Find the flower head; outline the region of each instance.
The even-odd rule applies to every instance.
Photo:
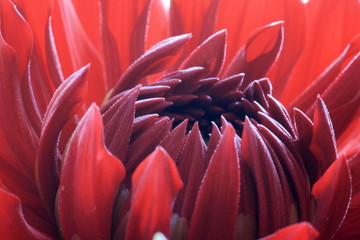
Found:
[[[1,0],[0,75],[0,165],[0,237],[8,239],[305,239],[340,239],[357,238],[360,234],[356,226],[359,209],[359,138],[352,139],[359,123],[359,66],[360,60],[359,27],[350,23],[360,18],[359,1],[331,1],[333,17],[349,10],[349,15],[320,29],[315,27],[329,18],[323,14],[324,0],[312,0],[307,5],[297,0],[271,1],[275,8],[268,9],[269,1],[171,1],[170,8],[165,8],[162,1],[107,1],[36,0],[34,4],[24,1]],[[337,30],[332,35],[344,33],[343,40],[330,41],[327,36],[329,29]],[[334,48],[323,53],[330,43]]]

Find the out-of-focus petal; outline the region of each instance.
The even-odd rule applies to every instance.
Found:
[[[125,170],[120,161],[108,152],[104,144],[102,120],[100,113],[96,106],[92,105],[79,123],[70,142],[64,157],[60,185],[58,192],[58,212],[61,231],[65,239],[77,238],[82,239],[111,239],[111,227],[112,211],[115,198],[119,185],[125,174]]]
[[[228,125],[225,130],[215,151],[211,159],[200,188],[189,230],[187,239],[222,239],[224,240],[233,239],[233,233],[238,209],[240,189],[240,177],[239,160],[235,144],[235,131],[231,125]]]
[[[34,240],[49,240],[53,238],[47,236],[29,225],[24,218],[20,201],[16,196],[5,191],[4,189],[0,188],[0,222],[1,220],[0,229],[0,238],[4,239],[13,240],[21,239]]]
[[[210,77],[216,77],[221,70],[224,62],[225,57],[226,39],[226,30],[222,30],[214,34],[202,43],[198,48],[193,51],[190,55],[183,63],[180,68],[185,69],[192,67],[203,67],[205,72],[203,78]]]
[[[325,70],[327,66],[331,64],[356,34],[360,33],[360,25],[356,23],[360,22],[360,2],[356,0],[341,1],[335,0],[311,0],[307,5],[309,12],[309,26],[305,48],[296,66],[281,98],[281,101],[286,105],[290,103],[302,90],[308,86]]]
[[[26,112],[21,91],[21,83],[18,72],[16,53],[13,48],[6,43],[1,35],[0,36],[0,105],[0,128],[1,136],[6,143],[6,146],[1,151],[11,152],[14,156],[18,164],[32,177],[34,174],[34,169],[36,156],[36,152],[39,142],[38,135],[33,128]]]
[[[186,129],[188,122],[189,121],[185,120],[181,123],[166,136],[161,143],[161,145],[174,160],[175,161],[176,161],[183,146],[184,140],[185,142],[185,137]]]
[[[170,33],[172,36],[187,33],[193,33],[194,35],[193,39],[191,39],[190,43],[185,49],[184,56],[186,56],[194,49],[204,41],[208,37],[213,34],[215,27],[215,17],[219,1],[220,0],[205,0],[201,1],[201,3],[195,0],[182,1],[180,0],[172,0],[170,7]],[[221,28],[225,29],[226,27]]]
[[[315,184],[311,192],[316,201],[316,212],[312,223],[320,233],[320,239],[323,240],[331,239],[338,230],[343,222],[349,207],[352,192],[351,179],[348,163],[344,157],[340,157],[333,163]]]
[[[336,234],[334,239],[339,240],[360,239],[360,230],[358,226],[359,221],[360,207],[360,152],[358,147],[358,152],[354,156],[348,160],[352,182],[352,195],[350,205],[344,221],[339,230]]]
[[[263,240],[314,240],[318,238],[319,234],[317,230],[310,224],[306,222],[303,222],[295,224],[286,227],[280,230],[269,236],[260,239]]]
[[[4,39],[9,45],[13,47],[16,52],[18,62],[19,74],[20,79],[22,80],[26,69],[29,62],[32,50],[33,38],[32,33],[29,26],[21,16],[16,10],[14,5],[11,1],[7,0],[2,0],[0,9],[1,13],[1,32]],[[21,41],[19,41],[19,36],[21,36]],[[18,26],[15,29],[14,26]]]
[[[353,121],[349,124],[347,128],[340,137],[337,141],[338,149],[339,149],[339,153],[342,154],[349,156],[349,157],[353,155],[359,150],[360,142],[360,135],[358,131],[356,131],[360,129],[360,109],[359,109],[356,116],[355,116]]]
[[[53,21],[55,38],[61,64],[64,72],[66,76],[70,75],[71,73],[85,65],[91,63],[88,88],[88,92],[86,101],[89,104],[95,101],[99,104],[103,101],[105,94],[109,89],[105,73],[103,58],[100,51],[95,46],[87,34],[76,12],[73,4],[71,0],[55,0],[54,15]]]
[[[170,227],[172,207],[175,195],[181,189],[183,185],[174,162],[168,154],[161,148],[158,148],[143,161],[137,168],[132,177],[132,183],[133,193],[131,207],[127,226],[125,240],[138,239],[151,240],[153,236],[156,232],[161,232],[168,236],[170,232]]]
[[[41,116],[46,111],[46,107],[53,93],[59,84],[63,81],[62,72],[59,66],[56,50],[53,44],[53,40],[50,17],[53,6],[52,0],[36,0],[31,2],[22,0],[15,0],[13,1],[16,6],[18,11],[30,26],[33,36],[33,52],[31,58],[29,74],[32,88],[34,93],[34,98],[41,113]]]
[[[287,107],[289,108],[296,107],[307,113],[311,116],[312,110],[313,112],[314,103],[318,94],[322,94],[344,69],[346,69],[349,63],[360,51],[360,35],[357,35],[351,42],[344,50],[341,54],[322,74],[297,96],[295,100]]]
[[[179,49],[186,43],[191,36],[191,34],[186,34],[177,36],[166,39],[160,42],[147,51],[128,68],[121,77],[114,88],[113,95],[115,95],[123,91],[133,87],[141,81],[145,77],[152,74],[156,73],[164,69],[169,65],[171,61],[169,61],[171,56],[176,54]]]
[[[245,73],[245,78],[242,85],[243,90],[251,81],[264,77],[274,63],[280,51],[283,38],[283,22],[277,22],[254,30],[248,39],[245,45],[237,54],[232,60],[225,71],[222,77],[227,77],[239,73]]]
[[[114,40],[117,48],[111,50],[117,51],[122,69],[121,70],[122,72],[145,51],[145,40],[146,26],[150,4],[150,0],[131,1],[117,0],[105,0],[101,2],[102,6],[103,21]],[[132,51],[135,46],[138,48],[136,54]]]
[[[80,108],[84,102],[86,91],[86,76],[88,72],[88,66],[81,69],[72,75],[58,88],[50,102],[44,117],[44,119],[36,163],[36,172],[35,174],[37,187],[41,198],[45,207],[46,207],[50,216],[52,216],[54,206],[54,202],[58,184],[59,184],[59,172],[60,164],[56,158],[56,149],[58,138],[63,127],[74,115]]]

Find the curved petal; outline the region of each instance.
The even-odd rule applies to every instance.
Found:
[[[58,191],[58,211],[62,234],[65,239],[77,238],[82,239],[111,239],[111,223],[113,207],[117,190],[125,174],[125,169],[119,160],[109,153],[105,146],[103,136],[103,127],[100,112],[96,106],[92,105],[79,123],[68,146],[63,162],[60,187]]]
[[[192,67],[204,67],[204,73],[201,77],[205,78],[210,77],[216,77],[221,70],[225,59],[226,37],[226,30],[223,30],[216,33],[211,36],[192,52],[188,58],[184,61],[180,68],[185,69]]]
[[[141,79],[147,76],[160,71],[170,64],[169,60],[173,54],[174,56],[178,50],[188,41],[192,34],[185,34],[178,36],[172,37],[164,40],[155,45],[134,62],[124,73],[119,80],[115,86],[112,94],[113,96],[123,91],[133,87],[139,83]]]
[[[86,86],[86,77],[88,70],[88,66],[81,69],[72,75],[58,88],[50,102],[47,110],[45,114],[44,119],[36,163],[36,170],[35,174],[37,187],[41,198],[45,207],[48,211],[49,215],[53,215],[54,202],[58,184],[59,182],[59,162],[57,162],[55,155],[58,138],[61,130],[64,126],[75,114],[80,108],[85,98]]]
[[[320,179],[314,185],[311,193],[315,198],[317,204],[314,218],[312,222],[315,227],[319,231],[321,240],[332,239],[335,234],[338,230],[343,222],[346,214],[348,210],[351,198],[351,190],[352,192],[351,179],[348,163],[344,157],[340,157],[331,165]]]
[[[231,61],[224,73],[222,77],[227,77],[239,73],[245,73],[245,78],[241,87],[245,89],[250,82],[264,77],[274,63],[276,59],[279,54],[283,40],[283,22],[276,22],[271,24],[257,29],[252,32],[245,45],[237,54]]]
[[[319,234],[317,230],[310,224],[306,222],[303,222],[295,224],[286,227],[280,230],[269,236],[260,239],[263,240],[314,240],[318,238]]]
[[[161,232],[168,236],[170,232],[170,227],[172,207],[175,195],[181,189],[183,185],[174,162],[168,154],[160,146],[142,162],[137,168],[132,177],[133,194],[129,218],[127,225],[125,240],[138,239],[151,240],[153,236],[156,232]]]
[[[5,191],[4,189],[0,188],[0,222],[1,220],[0,229],[0,237],[3,239],[14,240],[18,239],[39,240],[45,240],[56,239],[47,236],[29,225],[24,218],[24,215],[22,211],[20,200],[15,196]]]

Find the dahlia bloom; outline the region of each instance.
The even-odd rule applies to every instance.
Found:
[[[108,0],[74,1],[70,0],[0,0],[0,239],[230,239],[359,239],[360,193],[360,39],[360,4],[358,0],[311,0],[307,5],[298,0],[188,0],[172,0],[168,9],[161,0],[114,1]]]

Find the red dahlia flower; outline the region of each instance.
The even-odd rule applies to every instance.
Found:
[[[311,0],[307,5],[298,0],[214,0],[190,1],[172,0],[169,9],[159,0],[118,1],[102,0],[77,1],[65,0],[0,0],[0,211],[0,239],[258,239],[360,239],[360,230],[357,226],[360,214],[360,36],[360,4],[358,0]]]

